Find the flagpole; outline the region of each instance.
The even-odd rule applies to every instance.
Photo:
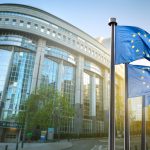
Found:
[[[115,60],[114,62],[115,54],[115,26],[117,25],[116,20],[116,18],[110,18],[109,21],[109,26],[111,26],[111,64],[110,73],[111,73],[110,77],[111,75],[110,79],[111,77],[110,84],[110,100],[109,121],[109,150],[115,150]]]
[[[146,142],[145,143],[146,139],[146,132],[145,119],[145,96],[143,96],[142,99],[142,129],[141,142],[141,150],[145,150],[146,146],[145,144]]]
[[[124,128],[124,150],[130,150],[130,139],[129,134],[130,136],[129,131],[129,118],[128,103],[128,65],[126,62],[125,67],[125,113]]]

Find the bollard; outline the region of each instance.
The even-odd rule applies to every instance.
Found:
[[[137,145],[135,145],[135,150],[139,150],[137,148]]]
[[[5,150],[8,150],[8,145],[5,145]]]

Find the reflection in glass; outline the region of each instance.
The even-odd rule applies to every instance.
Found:
[[[0,66],[0,72],[1,70],[0,77],[0,102],[2,99],[2,97],[4,93],[5,83],[7,79],[7,73],[9,69],[9,65],[11,57],[12,52],[5,50],[0,49],[0,63],[1,61]]]
[[[90,79],[90,75],[84,72],[83,79],[83,95],[84,93],[83,98],[84,99],[83,102],[84,100],[83,105],[83,114],[85,119],[89,119],[89,113],[90,107],[89,109],[90,105],[90,94],[91,86]]]
[[[48,55],[49,55],[62,59],[67,61],[73,64],[75,64],[75,57],[71,54],[68,52],[58,48],[52,47],[48,47],[45,49],[45,53]]]
[[[27,98],[30,93],[30,89],[31,85],[32,77],[33,70],[35,57],[34,53],[22,52],[14,52],[13,59],[12,61],[10,74],[8,83],[6,96],[5,99],[5,103],[3,113],[3,118],[1,119],[10,119],[16,114],[17,114],[20,109],[21,106]]]
[[[103,109],[102,94],[102,86],[103,86],[102,82],[102,78],[98,77],[96,77],[96,119],[99,120],[103,120],[103,116],[102,118],[103,114]]]
[[[56,87],[57,77],[58,67],[58,63],[54,61],[49,59],[50,58],[45,58],[43,64],[42,71],[41,84],[45,86],[49,86],[49,85],[54,87],[55,89]]]
[[[65,93],[68,97],[69,95],[70,104],[72,104],[72,106],[75,102],[74,103],[75,99],[75,68],[72,66],[68,64],[64,64],[64,68],[63,83],[62,89],[63,93]]]

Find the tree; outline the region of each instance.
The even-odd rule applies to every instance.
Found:
[[[46,87],[45,86],[41,86],[41,87],[32,93],[28,98],[24,104],[25,108],[27,108],[23,111],[20,111],[17,116],[16,119],[17,122],[25,124],[26,122],[26,129],[28,130],[32,130],[36,128],[38,126],[40,126],[40,128],[45,130],[49,127],[51,127],[58,128],[61,124],[61,126],[65,126],[67,123],[69,117],[73,117],[74,115],[74,109],[70,104],[68,96],[57,91],[57,90],[50,86]]]

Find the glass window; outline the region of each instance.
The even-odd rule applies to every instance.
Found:
[[[58,33],[58,39],[61,39],[61,35],[62,34]]]
[[[75,102],[75,68],[72,66],[68,64],[64,64],[64,69],[63,82],[62,89],[63,93],[64,93],[69,97],[70,103],[71,104],[73,105]]]
[[[84,100],[83,105],[83,114],[85,119],[89,119],[90,107],[90,95],[91,97],[90,92],[91,88],[90,75],[84,72],[83,77],[83,100],[84,98],[83,102]]]
[[[103,121],[103,91],[102,93],[103,89],[103,81],[101,77],[96,77],[96,119],[100,121]]]
[[[13,19],[12,21],[12,25],[16,25],[16,19]]]
[[[50,34],[50,29],[47,29],[47,32],[45,33]]]
[[[42,68],[42,74],[41,81],[41,85],[48,86],[54,86],[52,87],[56,88],[57,78],[58,67],[58,63],[48,58],[45,58],[44,61]]]
[[[65,60],[73,64],[77,63],[75,61],[75,57],[71,54],[68,52],[58,48],[52,47],[48,47],[45,49],[46,53],[46,54],[60,58]]]
[[[30,49],[35,51],[36,49],[36,41],[32,40],[22,36],[17,35],[13,35],[9,34],[11,35],[0,35],[0,45],[13,45],[26,48]]]
[[[27,28],[30,28],[31,26],[31,22],[27,22]]]
[[[8,24],[9,22],[9,18],[5,18],[5,24]]]
[[[20,20],[19,26],[23,26],[24,25],[24,21]]]
[[[54,30],[52,33],[53,38],[54,37],[56,37],[56,32]]]
[[[35,55],[34,53],[23,52],[19,52],[15,51],[13,55],[12,62],[11,62],[9,78],[7,88],[5,100],[5,104],[3,112],[3,119],[8,119],[12,116],[17,114],[18,113],[20,108],[20,104],[24,103],[24,102],[29,95],[31,86],[33,69],[34,65]]]
[[[2,99],[3,94],[5,91],[4,92],[5,89],[5,84],[7,77],[7,73],[8,75],[10,61],[12,52],[5,50],[0,49],[0,71],[1,69],[0,78],[0,102]]]
[[[66,41],[66,37],[67,36],[63,35],[63,41]]]
[[[35,29],[38,29],[38,24],[34,24]]]
[[[44,32],[44,26],[41,26],[41,32]]]

